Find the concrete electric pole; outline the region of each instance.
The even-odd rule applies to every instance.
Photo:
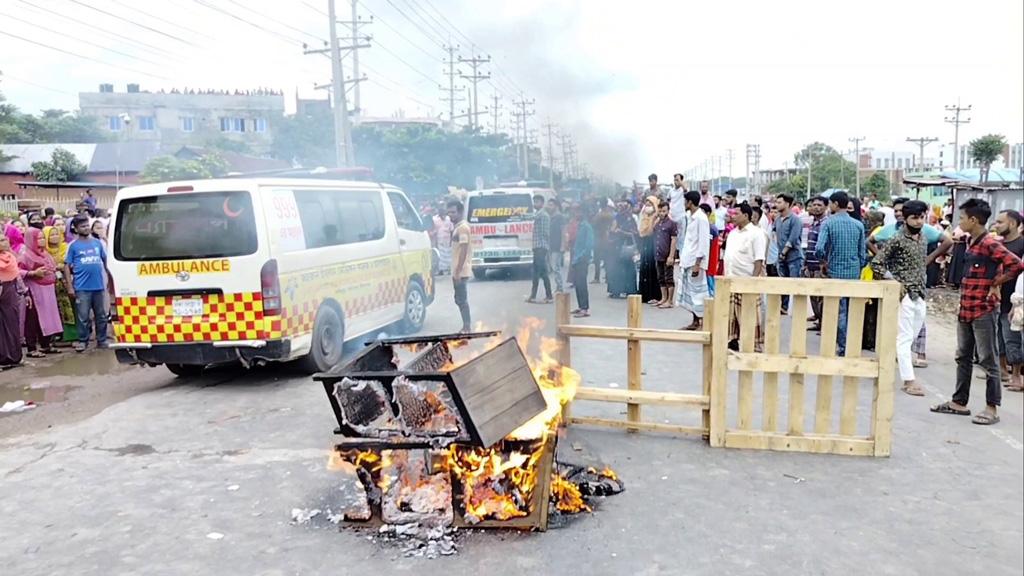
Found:
[[[924,158],[924,149],[930,143],[938,141],[938,138],[931,137],[909,138],[906,139],[907,142],[915,143],[919,145],[920,154],[918,167],[921,172],[924,172],[925,167]]]
[[[727,149],[728,169],[728,190],[733,188],[732,164],[734,155],[733,149]]]
[[[549,178],[549,188],[554,189],[554,171],[555,165],[554,161],[553,144],[554,129],[558,125],[551,123],[549,116],[547,123],[544,126],[547,133],[547,150]]]
[[[515,109],[513,113],[517,121],[517,133],[521,134],[519,141],[522,148],[522,167],[524,180],[529,180],[529,169],[528,130],[527,121],[528,117],[535,114],[535,110],[527,110],[527,107],[535,105],[535,99],[527,100],[524,96],[520,96],[520,100],[513,102]]]
[[[954,171],[960,171],[959,154],[959,128],[961,124],[966,124],[970,123],[970,118],[961,119],[961,112],[967,112],[971,111],[972,106],[960,107],[959,97],[956,106],[948,105],[944,108],[948,112],[953,112],[953,116],[948,116],[943,120],[947,123],[953,124],[955,129],[954,146]]]
[[[498,134],[500,129],[499,122],[499,112],[502,108],[499,102],[501,95],[496,91],[492,96],[493,103],[491,108],[492,122],[491,128],[492,134]]]
[[[847,139],[855,144],[855,162],[856,188],[856,197],[860,198],[861,193],[860,188],[860,178],[859,174],[860,168],[860,161],[859,146],[860,142],[866,139],[865,137],[856,137]]]
[[[458,58],[458,63],[465,63],[470,65],[473,71],[471,75],[460,74],[461,78],[468,80],[472,83],[470,127],[474,129],[478,128],[479,101],[478,96],[478,83],[482,80],[486,80],[491,78],[491,74],[487,73],[481,74],[478,67],[491,61],[490,55],[483,59],[475,55],[471,58]]]
[[[447,102],[449,106],[449,130],[455,130],[455,102],[464,100],[464,98],[457,97],[456,93],[462,90],[455,87],[455,78],[462,73],[456,69],[457,62],[454,58],[459,46],[446,45],[444,48],[447,53],[447,58],[443,61],[447,65],[447,69],[444,73],[448,78],[448,88],[442,86],[441,90],[447,93],[447,97],[441,98],[442,102]]]

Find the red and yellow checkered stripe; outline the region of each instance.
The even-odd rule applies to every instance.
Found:
[[[266,339],[266,334],[261,293],[211,294],[202,296],[204,312],[202,316],[180,317],[174,315],[173,306],[174,297],[120,297],[115,300],[119,320],[115,327],[117,341],[123,343],[175,343]]]

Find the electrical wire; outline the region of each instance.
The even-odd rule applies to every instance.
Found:
[[[214,40],[216,39],[204,33],[198,32],[190,28],[158,16],[152,14],[142,10],[120,0],[109,0],[109,1],[152,19],[163,23],[197,36],[210,40]]]
[[[241,17],[233,13],[214,5],[208,3],[203,0],[192,0],[196,3],[202,6],[244,23],[250,26],[272,35],[287,43],[301,46],[307,43],[292,37],[270,29]]]
[[[0,34],[1,34],[32,44],[82,59],[91,61],[114,68],[132,72],[134,73],[165,80],[171,80],[170,78],[152,73],[117,65],[95,58],[73,52],[13,34],[0,28]]]
[[[326,42],[325,38],[311,34],[301,29],[280,21],[274,21],[279,25],[319,41]],[[251,13],[261,16],[264,15],[251,9],[235,0],[226,0],[229,2]]]
[[[415,27],[427,38],[432,42],[443,48],[446,45],[444,39],[439,40],[426,31],[421,25],[411,18],[400,8],[390,0],[385,0],[390,6]]]
[[[363,4],[362,8],[369,12],[374,19],[371,23],[375,23],[379,22],[391,30],[406,42],[419,50],[428,57],[441,63],[444,63],[443,59],[430,52],[411,40],[408,36],[397,29],[382,18],[368,7]]]
[[[75,93],[47,86],[22,78],[5,73],[0,73],[0,80],[9,79],[25,84],[30,85],[42,89],[54,92],[74,96],[78,95]]]
[[[428,28],[444,40],[446,36],[449,44],[451,41],[451,35],[446,33],[442,26],[440,30],[427,21],[420,12],[420,8],[415,4],[413,0],[404,0],[405,4],[409,7],[410,11]]]
[[[24,23],[55,35],[64,37],[114,53],[139,61],[159,66],[160,63],[138,56],[99,44],[76,36],[65,32],[60,32],[21,18],[6,13],[3,17]]]
[[[79,0],[68,0],[68,1],[86,8],[125,22],[130,24],[150,31],[190,46],[196,46],[193,42],[184,39],[178,36],[173,35],[152,27],[99,8],[94,7]]]

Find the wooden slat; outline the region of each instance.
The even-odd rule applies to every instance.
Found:
[[[814,431],[822,435],[830,431],[833,394],[833,379],[831,374],[842,373],[838,370],[830,370],[824,374],[818,372],[817,381]],[[820,346],[820,356],[827,360],[835,358],[837,346],[838,318],[839,313],[840,299],[836,297],[825,297],[823,304],[823,313]],[[840,362],[840,365],[845,367],[846,363]]]
[[[893,384],[896,366],[896,337],[898,329],[900,286],[895,283],[887,283],[884,293],[878,307],[879,337],[876,341],[876,354],[879,364],[879,368],[872,408],[872,418],[871,435],[874,441],[874,453],[876,457],[889,456],[891,451],[891,424],[893,413]]]
[[[824,296],[876,298],[881,296],[887,282],[898,283],[890,281],[866,282],[853,280],[784,278],[754,277],[731,277],[733,293],[780,294],[803,296]]]
[[[569,293],[565,292],[556,294],[556,339],[558,343],[557,358],[560,365],[564,367],[571,367],[571,342],[569,336],[562,331],[562,327],[570,327],[571,319],[570,310],[571,302]],[[561,421],[562,425],[568,425],[571,415],[571,400],[564,403],[562,408]]]
[[[711,383],[713,376],[713,349],[710,343],[710,336],[708,342],[702,346],[702,363],[703,367],[702,382],[702,395],[710,397],[711,392]],[[711,297],[705,300],[705,306],[704,329],[711,336],[714,319],[714,301]],[[709,406],[702,411],[702,426],[707,429],[710,429],[710,402]]]
[[[754,351],[757,317],[760,313],[759,306],[759,294],[742,294],[740,326],[740,338],[739,347],[741,352],[750,354]],[[753,389],[753,373],[749,370],[741,370],[738,376],[738,414],[737,427],[742,430],[749,430],[752,425]]]
[[[641,344],[639,340],[631,339],[627,341],[627,385],[629,390],[642,390],[642,361]],[[641,327],[641,308],[642,304],[640,295],[630,295],[627,302],[627,326],[634,329]],[[641,418],[641,408],[639,404],[631,403],[627,405],[627,419],[631,422],[639,422]],[[628,429],[633,432],[638,429]]]
[[[577,390],[574,400],[579,400],[609,402],[629,403],[668,406],[708,408],[709,404],[709,397],[701,395],[658,392],[639,390],[626,390],[586,387],[582,387]]]
[[[706,344],[710,342],[711,336],[709,331],[683,331],[645,328],[631,328],[596,326],[568,325],[560,322],[559,329],[565,336],[573,337],[666,342]]]
[[[725,277],[717,277],[716,282],[716,300],[718,304],[714,308],[714,315],[712,319],[712,361],[713,365],[710,396],[711,400],[710,417],[709,442],[712,447],[724,447],[725,442],[727,382],[728,372],[727,365],[728,355],[729,317],[732,279]]]
[[[791,313],[790,358],[795,359],[805,358],[807,338],[806,327],[808,308],[808,301],[804,298],[798,298],[791,306]],[[803,418],[804,412],[804,373],[790,371],[789,382],[789,394],[788,429],[791,434],[799,434],[803,432],[804,426]]]
[[[729,351],[727,365],[730,370],[744,370],[773,373],[791,373],[829,375],[847,374],[862,377],[871,377],[878,372],[878,360],[867,358],[848,359],[840,358],[808,357],[796,358],[782,354],[771,355],[765,354],[734,352]]]
[[[851,298],[849,302],[849,317],[847,335],[846,359],[860,358],[861,353],[863,329],[865,322],[865,309],[868,299],[860,298]],[[859,377],[847,374],[843,379],[843,388],[840,415],[840,434],[844,436],[853,436],[856,432],[856,412],[858,400]]]
[[[776,431],[778,427],[778,373],[765,371],[762,375],[763,383],[763,400],[761,429],[767,431]],[[765,344],[765,354],[778,354],[780,346],[781,330],[781,295],[769,294],[766,299]],[[795,309],[795,301],[807,299],[802,296],[794,296],[791,300],[791,306]]]
[[[592,417],[584,417],[576,416],[572,418],[572,424],[577,424],[599,426],[631,430],[663,432],[686,435],[695,435],[702,436],[708,434],[708,430],[698,427],[646,422],[631,422],[620,420]]]
[[[874,443],[870,439],[860,438],[846,438],[824,435],[792,436],[781,434],[768,434],[752,432],[726,432],[725,444],[726,448],[765,449],[780,451],[786,451],[848,455],[869,456],[874,453]]]

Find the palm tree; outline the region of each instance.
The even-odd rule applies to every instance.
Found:
[[[1006,141],[1004,136],[995,134],[988,134],[970,142],[969,154],[972,160],[978,163],[979,167],[979,179],[982,184],[987,183],[991,164],[1001,156],[1006,145]]]

